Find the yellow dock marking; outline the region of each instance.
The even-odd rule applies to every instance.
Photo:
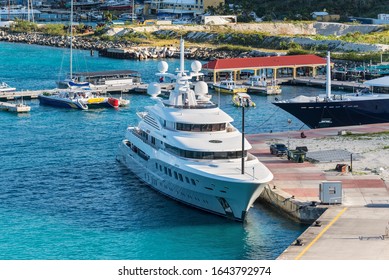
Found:
[[[295,260],[299,260],[310,248],[313,244],[317,242],[326,231],[333,225],[348,208],[346,206],[342,211],[338,213],[328,225],[312,240],[308,245],[295,259]]]

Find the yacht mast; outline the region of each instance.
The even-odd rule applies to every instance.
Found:
[[[73,79],[72,62],[72,56],[73,56],[72,52],[72,48],[73,32],[73,0],[71,0],[71,6],[70,23],[70,77],[71,81]]]
[[[181,37],[180,44],[180,72],[183,77],[184,74],[184,70],[185,72],[184,65],[184,41]]]
[[[330,52],[328,52],[327,55],[326,76],[326,93],[327,99],[330,99],[331,97],[331,73],[330,56]]]
[[[30,0],[27,0],[27,21],[30,22]]]
[[[134,4],[134,0],[132,0],[132,13],[131,18],[132,24],[134,22],[135,8]]]

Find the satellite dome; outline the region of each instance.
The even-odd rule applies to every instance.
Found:
[[[168,69],[168,63],[165,61],[160,61],[158,64],[158,71],[161,73],[166,73]]]
[[[158,96],[161,92],[160,84],[155,82],[154,83],[150,83],[148,86],[147,90],[147,94],[148,94],[153,97],[154,97]]]
[[[194,91],[196,95],[204,95],[208,94],[208,87],[207,83],[203,81],[200,81],[195,84]]]
[[[201,71],[202,67],[202,66],[201,62],[196,60],[197,61],[195,61],[191,63],[191,67],[192,71],[197,73],[197,72]]]

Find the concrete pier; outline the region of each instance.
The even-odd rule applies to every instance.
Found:
[[[295,163],[284,158],[271,155],[266,141],[274,140],[286,142],[290,138],[300,138],[300,131],[271,133],[246,136],[254,148],[252,152],[274,173],[274,180],[262,194],[259,198],[293,219],[310,225],[305,232],[294,241],[277,259],[287,260],[389,260],[389,182],[382,180],[380,176],[372,174],[366,175],[361,175],[349,173],[345,174],[338,172],[325,172],[311,162]],[[307,137],[322,138],[337,136],[340,131],[352,131],[356,133],[369,133],[389,131],[389,123],[378,124],[332,128],[325,128],[306,131]],[[324,181],[341,181],[343,187],[341,204],[323,204],[319,198],[319,184]]]
[[[147,93],[147,88],[148,84],[134,84],[132,85],[93,85],[92,90],[103,94],[110,93],[110,94],[121,93],[127,93],[131,92],[136,93],[140,93],[144,94]],[[37,96],[45,92],[49,93],[53,93],[58,89],[50,89],[48,90],[32,90],[9,92],[0,92],[0,100],[13,100],[19,98],[35,99],[39,97]],[[166,84],[161,84],[161,88],[162,92],[168,91],[173,88],[171,83],[164,83]]]
[[[0,110],[3,110],[11,112],[20,113],[25,113],[30,111],[30,106],[25,105],[21,103],[19,104],[12,103],[6,102],[0,102]]]

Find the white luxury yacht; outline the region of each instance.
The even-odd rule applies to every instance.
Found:
[[[158,67],[159,72],[157,76],[176,79],[175,89],[171,91],[168,100],[155,97],[160,93],[158,83],[149,84],[148,93],[156,99],[156,105],[145,107],[145,112],[138,113],[140,120],[138,126],[131,126],[127,128],[124,140],[120,143],[117,159],[141,179],[153,188],[167,196],[191,206],[243,222],[249,208],[262,192],[267,183],[273,179],[272,173],[253,155],[247,151],[252,147],[244,138],[244,150],[242,154],[242,134],[230,123],[234,120],[215,104],[211,102],[206,83],[199,81],[195,83],[194,91],[190,88],[191,81],[201,75],[201,63],[197,61],[193,62],[191,66],[193,72],[187,73],[184,69],[184,45],[181,39],[180,54],[180,70],[175,74],[167,74],[168,66],[166,62],[161,62]]]

